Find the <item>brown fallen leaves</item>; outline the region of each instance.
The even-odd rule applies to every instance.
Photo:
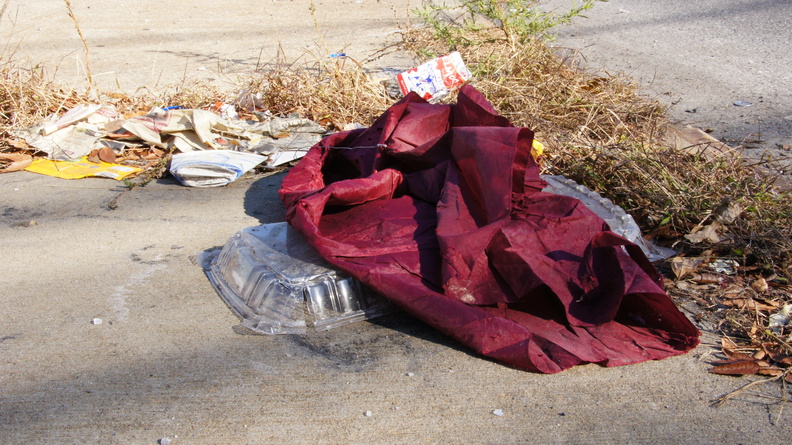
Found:
[[[783,350],[772,343],[768,343],[739,345],[724,336],[722,340],[722,351],[728,360],[716,362],[714,367],[710,372],[723,375],[758,375],[767,376],[767,378],[752,381],[735,390],[712,401],[713,406],[719,406],[733,397],[754,386],[777,381],[781,381],[779,401],[781,405],[776,422],[779,420],[788,397],[786,384],[792,384],[792,360],[789,349]]]
[[[0,153],[0,173],[6,173],[24,170],[28,166],[32,163],[33,157],[30,155],[22,153]]]
[[[696,257],[675,257],[668,263],[677,281],[668,289],[692,299],[707,310],[695,316],[697,321],[708,317],[707,313],[719,321],[716,329],[724,335],[721,345],[722,359],[712,363],[711,374],[742,376],[764,376],[714,401],[717,406],[748,388],[759,384],[777,381],[782,382],[782,400],[786,400],[786,384],[792,384],[792,318],[790,314],[792,307],[792,286],[772,274],[765,276],[761,275],[766,269],[741,266],[733,260],[720,260],[709,250]]]
[[[761,375],[773,377],[783,377],[788,383],[792,383],[792,375],[790,371],[792,364],[792,355],[782,347],[770,342],[756,343],[738,345],[729,338],[723,337],[721,351],[728,359],[715,362],[710,372],[725,375]]]

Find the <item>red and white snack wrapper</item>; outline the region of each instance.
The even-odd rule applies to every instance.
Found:
[[[401,73],[397,77],[400,88],[405,95],[412,91],[416,93],[426,100],[438,99],[444,96],[453,88],[459,86],[472,77],[470,72],[465,65],[459,52],[454,51],[448,55],[433,59],[419,66]]]

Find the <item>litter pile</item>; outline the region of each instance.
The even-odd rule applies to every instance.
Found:
[[[222,114],[203,109],[187,109],[179,107],[157,108],[144,115],[123,118],[111,105],[77,105],[60,117],[53,115],[34,126],[16,131],[17,147],[42,152],[47,158],[26,162],[21,158],[15,168],[70,179],[89,176],[109,177],[119,180],[141,171],[140,167],[163,159],[175,152],[173,163],[178,166],[170,171],[187,186],[214,186],[227,184],[262,162],[267,167],[276,167],[303,156],[309,147],[319,141],[326,131],[322,126],[312,121],[296,117],[276,117],[263,113],[255,113],[257,120],[241,120],[231,105],[217,107]]]
[[[663,279],[635,244],[613,233],[605,222],[576,199],[541,191],[546,186],[530,153],[534,133],[527,129],[511,127],[473,87],[463,86],[455,105],[432,105],[413,93],[392,107],[369,128],[333,134],[315,146],[285,178],[280,193],[287,210],[287,218],[327,262],[356,278],[399,306],[481,354],[516,367],[549,374],[583,363],[599,363],[611,367],[681,354],[698,345],[699,332],[677,309],[663,290]]]

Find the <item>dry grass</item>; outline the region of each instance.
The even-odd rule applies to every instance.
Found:
[[[375,81],[357,61],[347,57],[325,60],[314,60],[310,62],[290,62],[279,56],[272,64],[262,67],[259,75],[248,78],[241,87],[248,95],[258,97],[257,105],[277,115],[287,115],[295,113],[323,124],[331,129],[341,129],[345,124],[354,123],[369,124],[397,100],[388,95],[386,87],[382,84]]]
[[[4,63],[0,68],[0,134],[4,139],[8,138],[10,129],[21,128],[38,123],[48,115],[62,110],[69,109],[76,105],[87,103],[87,98],[72,90],[65,89],[48,80],[41,69],[24,69],[10,63]]]

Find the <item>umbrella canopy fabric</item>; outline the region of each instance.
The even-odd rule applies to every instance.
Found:
[[[353,276],[415,316],[482,355],[515,367],[551,374],[585,362],[616,366],[682,354],[698,344],[700,333],[664,293],[662,277],[637,246],[611,232],[606,223],[574,198],[542,192],[545,184],[531,155],[532,130],[512,127],[474,87],[463,86],[454,105],[430,104],[412,93],[390,108],[369,128],[333,134],[318,143],[284,179],[280,193],[289,221],[328,262]]]

